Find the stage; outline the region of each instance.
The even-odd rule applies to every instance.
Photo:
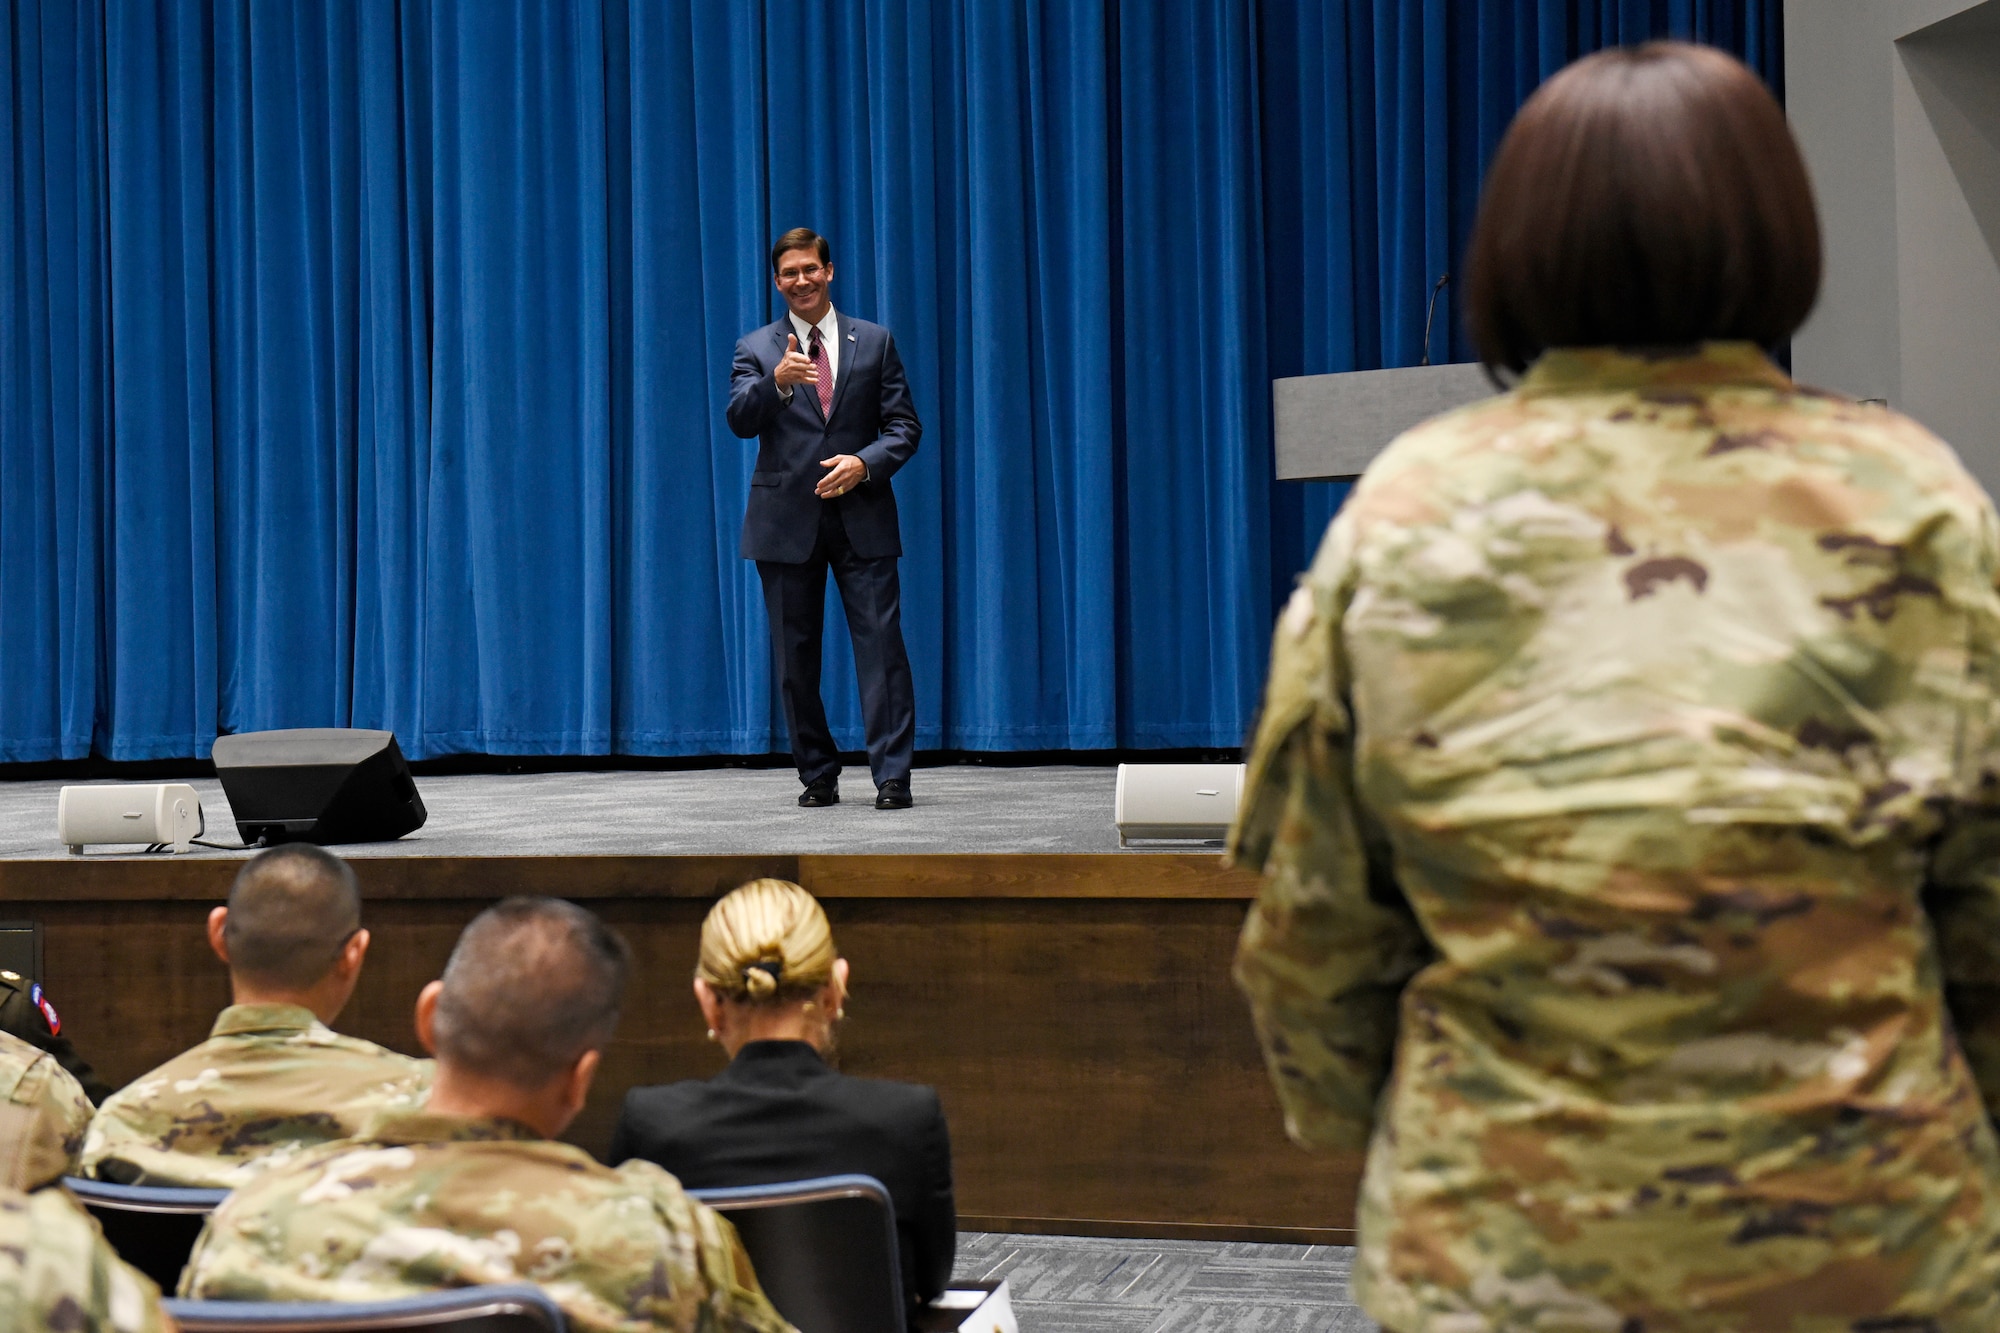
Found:
[[[700,922],[715,896],[758,874],[795,879],[823,899],[855,976],[840,1058],[847,1072],[936,1085],[952,1125],[961,1225],[969,1230],[1347,1243],[1360,1158],[1309,1156],[1288,1143],[1229,964],[1255,876],[1224,867],[1214,849],[1119,851],[1113,822],[1113,768],[958,766],[918,769],[911,811],[875,811],[865,768],[850,769],[841,806],[802,811],[790,770],[635,771],[419,777],[430,822],[406,840],[339,849],[357,862],[374,941],[361,985],[339,1028],[411,1052],[410,1009],[419,988],[438,973],[460,928],[486,903],[511,893],[551,893],[583,901],[627,935],[636,963],[623,1022],[572,1139],[601,1153],[626,1087],[714,1073],[721,1065],[688,992]],[[80,1048],[117,1084],[202,1039],[228,988],[202,934],[207,908],[223,898],[243,852],[69,856],[55,838],[56,782],[0,783],[0,916],[42,923],[46,982]],[[212,840],[237,840],[218,785],[196,780]]]
[[[423,828],[398,842],[344,846],[341,854],[357,858],[467,856],[643,856],[844,853],[959,854],[1093,853],[1119,850],[1113,819],[1115,768],[1063,766],[1020,768],[955,765],[917,770],[913,778],[916,806],[906,811],[875,811],[874,788],[865,766],[844,772],[841,805],[817,809],[798,808],[799,781],[790,768],[463,775],[416,779],[430,817]],[[0,859],[66,857],[56,836],[57,782],[0,783]],[[218,781],[193,779],[207,823],[207,840],[233,844],[239,839]],[[92,859],[121,850],[101,847],[88,853]],[[224,855],[196,847],[190,855]]]

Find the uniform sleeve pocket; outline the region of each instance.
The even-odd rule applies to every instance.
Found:
[[[1229,838],[1228,855],[1237,864],[1262,869],[1269,857],[1285,813],[1300,782],[1309,779],[1311,769],[1338,758],[1329,753],[1328,742],[1344,740],[1350,724],[1341,694],[1343,682],[1334,650],[1335,609],[1312,583],[1301,583],[1284,610],[1273,638],[1268,681],[1246,764],[1238,814]]]
[[[1237,814],[1228,837],[1227,854],[1232,863],[1261,871],[1268,862],[1284,811],[1290,797],[1306,729],[1313,720],[1313,709],[1306,701],[1292,701],[1282,712],[1268,713],[1260,719],[1252,751],[1246,758],[1246,767]],[[1267,707],[1280,701],[1267,700]]]
[[[751,478],[751,485],[758,487],[775,487],[779,485],[783,475],[782,471],[754,471]]]

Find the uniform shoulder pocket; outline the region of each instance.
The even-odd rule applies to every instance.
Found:
[[[1266,864],[1293,787],[1312,775],[1304,770],[1338,760],[1351,731],[1342,658],[1339,648],[1339,626],[1344,609],[1350,530],[1338,517],[1323,541],[1312,567],[1301,579],[1280,614],[1272,638],[1268,680],[1251,737],[1238,816],[1229,839],[1227,856],[1235,863],[1261,870]]]
[[[0,1076],[0,1093],[11,1103],[32,1106],[41,1101],[50,1085],[56,1061],[44,1054],[22,1067],[10,1070]]]

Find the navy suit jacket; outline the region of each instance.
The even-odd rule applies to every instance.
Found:
[[[690,1189],[776,1183],[850,1172],[871,1175],[887,1186],[895,1209],[904,1284],[913,1301],[935,1298],[950,1280],[956,1240],[956,1220],[948,1130],[936,1091],[921,1085],[846,1076],[831,1069],[808,1043],[791,1041],[757,1041],[746,1044],[715,1078],[633,1089],[627,1094],[607,1159],[614,1164],[636,1157],[664,1167]]]
[[[841,342],[832,408],[822,417],[815,385],[796,384],[789,404],[780,399],[774,373],[794,332],[789,315],[740,339],[734,353],[727,421],[736,436],[760,440],[744,521],[740,554],[747,559],[799,564],[809,559],[816,542],[821,508],[828,503],[837,506],[851,546],[864,559],[902,555],[891,476],[915,453],[922,432],[892,335],[881,326],[836,313],[838,333]],[[819,463],[838,454],[855,454],[868,467],[868,480],[831,501],[819,499],[813,489],[828,470]]]

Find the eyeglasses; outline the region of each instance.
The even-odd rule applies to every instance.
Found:
[[[780,280],[786,282],[817,279],[826,271],[824,265],[813,264],[800,268],[787,268],[779,270],[777,275]]]

